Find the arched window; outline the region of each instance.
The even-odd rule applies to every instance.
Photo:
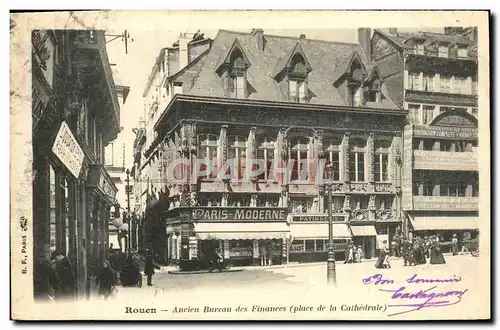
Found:
[[[201,179],[206,178],[214,178],[217,174],[218,163],[217,162],[217,148],[218,136],[213,134],[199,134],[198,137],[198,146],[197,159],[200,160],[200,166],[199,170],[202,174]]]
[[[290,158],[289,156],[290,161],[293,161],[293,167],[292,172],[290,178],[291,181],[303,181],[308,180],[308,151],[310,140],[310,138],[302,137],[291,139],[290,143],[289,152]]]
[[[227,157],[230,167],[226,173],[226,174],[231,175],[232,179],[242,180],[245,176],[246,156],[246,148],[247,138],[240,136],[228,136],[228,150]],[[230,172],[234,171],[235,173]]]
[[[275,158],[274,156],[275,148],[275,143],[274,139],[265,137],[258,141],[257,154],[257,158],[265,167],[262,172],[258,177],[259,180],[267,181],[274,178],[269,178],[271,171],[272,165]],[[254,166],[258,166],[256,163]],[[255,167],[253,170],[257,170]]]
[[[246,98],[246,72],[247,66],[244,59],[243,55],[239,48],[234,48],[230,58],[230,63],[227,80],[229,97],[238,98]]]

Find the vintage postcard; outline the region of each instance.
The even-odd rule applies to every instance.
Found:
[[[69,12],[10,14],[11,51],[11,317],[16,320],[476,320],[491,318],[490,269],[489,13],[485,11],[351,11],[127,11]]]

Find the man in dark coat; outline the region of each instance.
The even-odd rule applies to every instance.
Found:
[[[56,251],[52,253],[51,260],[51,268],[50,283],[54,291],[54,298],[57,300],[61,300],[74,299],[75,297],[76,284],[73,273],[71,263],[68,257],[61,252]]]
[[[159,267],[155,267],[153,263],[153,257],[151,251],[148,250],[146,253],[145,267],[144,272],[147,276],[147,284],[148,286],[152,286],[152,277],[155,273],[154,269]]]
[[[115,284],[115,275],[113,271],[110,266],[110,263],[106,260],[102,262],[102,266],[96,278],[96,283],[99,287],[99,295],[103,296],[105,300],[111,295],[112,289]]]

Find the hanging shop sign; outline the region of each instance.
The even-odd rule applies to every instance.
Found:
[[[98,164],[93,164],[89,166],[88,182],[87,187],[96,189],[108,199],[112,205],[116,196],[117,189],[113,182],[112,182],[110,177],[103,166]]]
[[[80,173],[85,156],[83,150],[79,145],[77,141],[66,122],[63,122],[56,137],[52,150],[56,156],[77,179]]]
[[[285,221],[287,216],[287,208],[274,208],[272,209],[268,208],[250,207],[246,208],[230,207],[205,207],[203,208],[196,208],[192,210],[192,218],[198,220],[224,220],[247,221]]]

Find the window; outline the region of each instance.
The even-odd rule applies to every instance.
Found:
[[[434,74],[424,74],[423,77],[423,90],[429,92],[433,92],[434,90]]]
[[[289,89],[290,101],[299,103],[303,103],[306,102],[307,98],[307,83],[306,81],[294,80],[290,80],[289,83]]]
[[[212,194],[208,193],[203,193],[198,195],[198,199],[200,207],[201,206],[211,206],[215,207],[221,205],[220,194],[216,193]]]
[[[452,78],[453,77],[449,76],[442,75],[440,78],[440,92],[445,93],[452,93]]]
[[[471,85],[472,83],[472,92],[471,90],[472,95],[477,95],[478,93],[478,82],[477,77],[478,76],[472,78],[472,80]]]
[[[281,196],[274,194],[268,194],[264,195],[259,195],[257,199],[257,206],[260,207],[278,207],[279,205],[279,197]]]
[[[325,251],[325,247],[324,240],[316,240],[316,252],[321,252]]]
[[[242,180],[245,176],[246,156],[246,138],[239,136],[229,136],[228,139],[228,152],[227,156],[229,163],[230,167],[226,173],[231,175],[231,177],[238,180]]]
[[[367,196],[352,196],[351,200],[351,204],[350,206],[352,210],[363,210],[368,209],[369,199],[369,197]]]
[[[315,250],[315,243],[314,245],[315,241],[313,240],[305,240],[305,248],[306,252],[314,252]]]
[[[231,194],[230,196],[229,194],[228,206],[233,207],[249,207],[251,203],[251,196],[248,194]]]
[[[424,44],[423,42],[418,42],[416,45],[417,54],[420,55],[425,55],[425,51]]]
[[[467,58],[468,56],[468,51],[466,47],[459,47],[457,53],[457,57],[460,58]]]
[[[382,141],[377,143],[374,157],[374,178],[376,182],[385,182],[389,181],[389,151],[390,143],[387,141]]]
[[[431,180],[427,180],[423,181],[423,196],[433,196],[433,192],[435,185],[433,181]]]
[[[465,193],[466,191],[467,185],[465,182],[457,181],[450,181],[448,182],[444,181],[446,182],[440,182],[440,196],[461,197],[465,197]]]
[[[467,78],[463,77],[455,77],[455,78],[453,82],[453,88],[456,94],[469,94],[470,92],[467,85]]]
[[[438,56],[440,57],[447,58],[448,56],[448,51],[449,49],[447,45],[439,45],[438,52]]]
[[[53,252],[56,250],[56,232],[57,234],[56,227],[56,184],[55,171],[52,165],[49,165],[49,183],[50,181],[49,190],[49,199],[50,215],[49,213],[50,221],[50,251]]]
[[[366,101],[369,102],[381,102],[382,98],[381,88],[380,83],[379,81],[375,81],[368,90],[367,92]]]
[[[365,181],[365,150],[366,142],[358,140],[359,141],[353,141],[349,158],[349,181]]]
[[[388,196],[380,195],[381,196],[377,196],[375,203],[375,208],[378,210],[383,210],[392,209],[393,203],[393,198],[392,196]]]
[[[313,198],[302,197],[291,197],[290,200],[290,204],[292,212],[293,213],[299,213],[297,214],[306,213],[310,213],[313,207]]]
[[[413,90],[421,90],[421,84],[420,73],[418,72],[409,72],[408,81],[408,89]]]
[[[289,95],[290,101],[295,102],[301,103],[308,102],[308,95],[309,93],[307,85],[307,81],[308,69],[305,60],[302,55],[297,53],[292,57],[289,78]]]
[[[340,181],[340,151],[341,139],[335,139],[330,141],[330,143],[326,149],[326,160],[330,162],[332,171],[332,179],[330,176],[329,169],[325,166],[323,178],[326,180]]]
[[[245,77],[241,76],[237,76],[235,79],[235,83],[236,87],[235,89],[236,95],[235,93],[235,98],[245,98],[246,96],[246,91],[245,87],[246,81]]]
[[[350,101],[352,105],[353,106],[357,107],[358,106],[363,106],[362,93],[362,88],[359,86],[353,86],[351,89],[351,99]]]
[[[418,104],[410,104],[408,105],[409,115],[412,121],[412,123],[416,124],[420,124],[421,123],[420,116],[420,107],[422,107]]]
[[[105,160],[105,165],[108,166],[114,166],[114,143],[112,142],[107,146]]]
[[[198,136],[198,146],[197,158],[199,161],[199,165],[198,163],[200,173],[199,178],[214,178],[217,174],[217,148],[218,136],[211,134],[202,134]]]
[[[272,167],[274,158],[275,144],[274,140],[270,138],[264,138],[261,142],[257,150],[257,159],[262,163],[258,164],[253,164],[252,170],[261,172],[258,177],[259,180],[263,180],[267,181],[270,179],[274,179],[269,177],[271,172]],[[264,164],[265,168],[261,170],[257,167]]]
[[[429,124],[432,119],[434,115],[434,111],[435,107],[433,106],[423,106],[423,124]]]
[[[178,94],[182,94],[183,89],[182,88],[182,83],[180,82],[174,82],[173,90],[173,94],[175,95]]]
[[[296,138],[291,141],[291,146],[289,151],[290,159],[293,163],[292,171],[291,176],[291,181],[302,181],[308,179],[308,156],[309,138]]]
[[[342,212],[344,203],[344,197],[342,196],[332,196],[332,212],[334,213],[338,213]],[[325,194],[324,201],[324,212],[327,213],[328,213],[329,201],[329,197],[326,195]]]

